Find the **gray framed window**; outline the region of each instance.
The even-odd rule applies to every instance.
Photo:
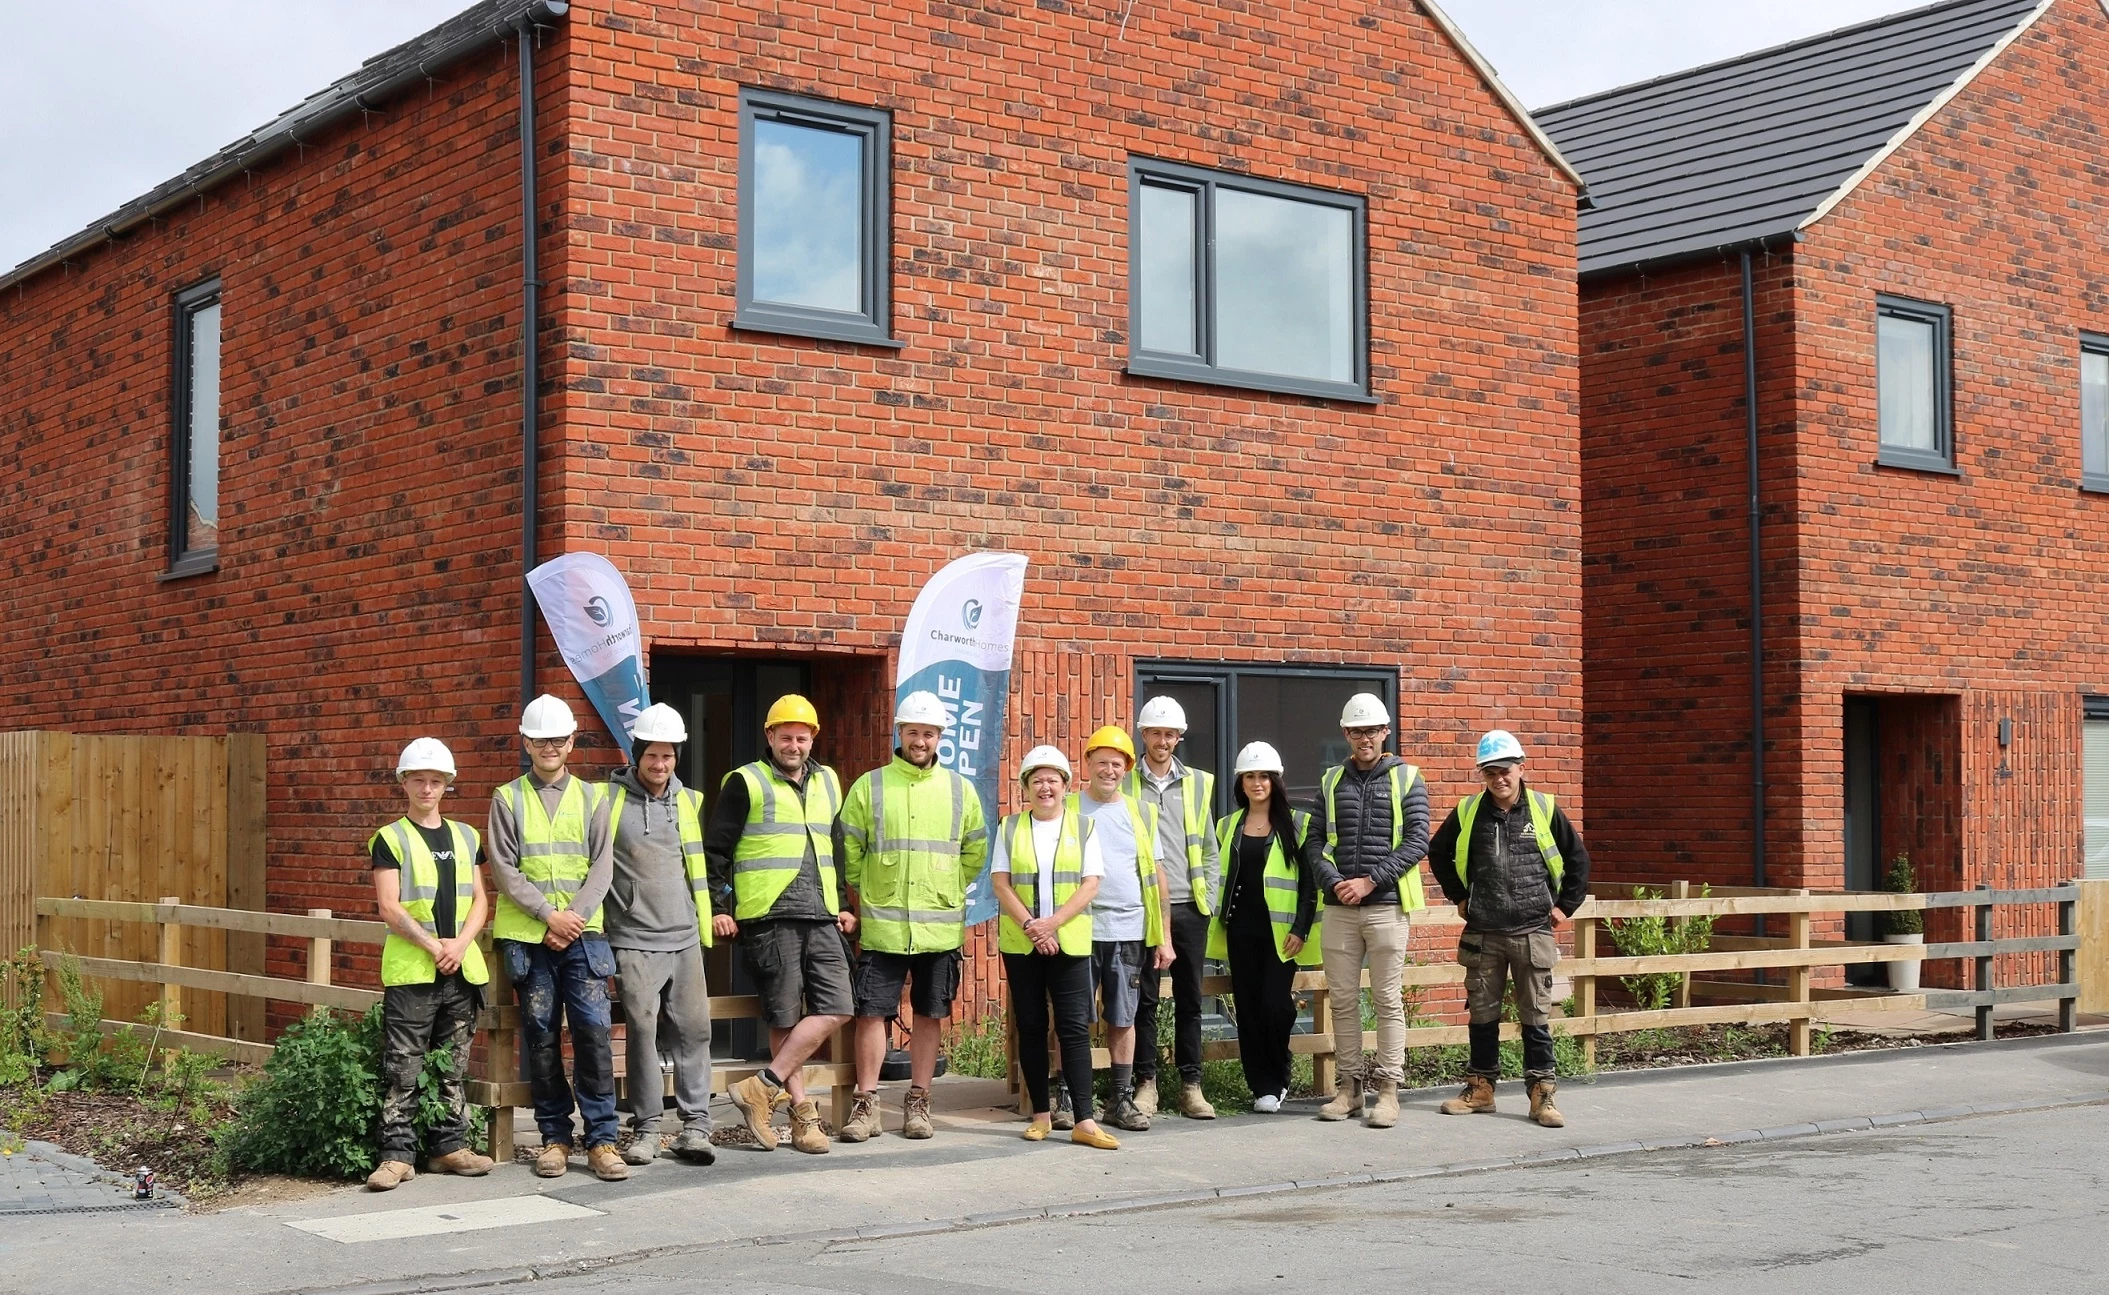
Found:
[[[220,494],[221,408],[221,285],[216,279],[185,289],[175,297],[174,320],[170,481],[169,578],[198,574],[216,569]]]
[[[1951,314],[1948,307],[1883,295],[1877,298],[1877,376],[1879,437],[1878,462],[1888,466],[1947,473],[1955,473],[1951,371]]]
[[[1188,730],[1177,754],[1187,765],[1217,773],[1217,814],[1228,813],[1233,804],[1230,772],[1237,753],[1249,741],[1267,741],[1278,749],[1286,766],[1284,780],[1292,798],[1306,809],[1315,802],[1323,770],[1347,760],[1347,747],[1337,720],[1346,700],[1359,691],[1376,693],[1396,715],[1397,672],[1381,667],[1310,666],[1152,661],[1137,664],[1134,697],[1136,712],[1152,697],[1168,696],[1179,702],[1188,720]]]
[[[740,95],[737,297],[733,327],[874,345],[899,346],[890,335],[890,114],[877,110],[745,88]]]
[[[2109,492],[2109,336],[2082,332],[2080,336],[2080,408],[2081,412],[2082,488],[2089,491]]]
[[[1130,180],[1130,374],[1369,403],[1366,200],[1358,196],[1131,157]]]

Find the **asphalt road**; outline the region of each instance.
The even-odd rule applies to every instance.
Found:
[[[632,1263],[554,1283],[562,1295],[608,1292],[896,1292],[1291,1291],[1787,1292],[2101,1292],[2109,1289],[2109,1108],[2092,1106],[1815,1137],[1779,1144],[1641,1153],[1553,1167],[1514,1168],[1437,1179],[1160,1209],[1121,1216],[1018,1224],[888,1240],[715,1251]]]

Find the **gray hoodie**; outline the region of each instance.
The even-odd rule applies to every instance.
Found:
[[[676,812],[676,799],[683,788],[678,776],[671,777],[663,796],[653,797],[645,791],[633,768],[625,768],[614,773],[607,788],[611,799],[618,786],[625,792],[621,815],[612,821],[614,868],[606,906],[606,934],[612,948],[679,953],[700,941],[699,917],[685,868]]]

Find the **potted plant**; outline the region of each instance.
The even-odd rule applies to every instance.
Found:
[[[1923,909],[1901,909],[1879,912],[1877,924],[1883,943],[1923,945]],[[1881,890],[1892,893],[1914,893],[1917,889],[1917,879],[1907,853],[1898,853],[1884,877]],[[1886,968],[1889,988],[1894,992],[1913,992],[1919,988],[1922,962],[1918,960],[1888,962]]]

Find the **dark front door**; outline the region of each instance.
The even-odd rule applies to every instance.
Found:
[[[1845,888],[1849,891],[1875,890],[1881,848],[1878,743],[1878,705],[1875,699],[1848,697],[1844,703],[1844,741],[1843,745],[1844,799]],[[1873,913],[1847,913],[1845,938],[1854,941],[1870,941],[1874,939]],[[1885,975],[1880,963],[1848,967],[1848,983],[1878,983]]]

